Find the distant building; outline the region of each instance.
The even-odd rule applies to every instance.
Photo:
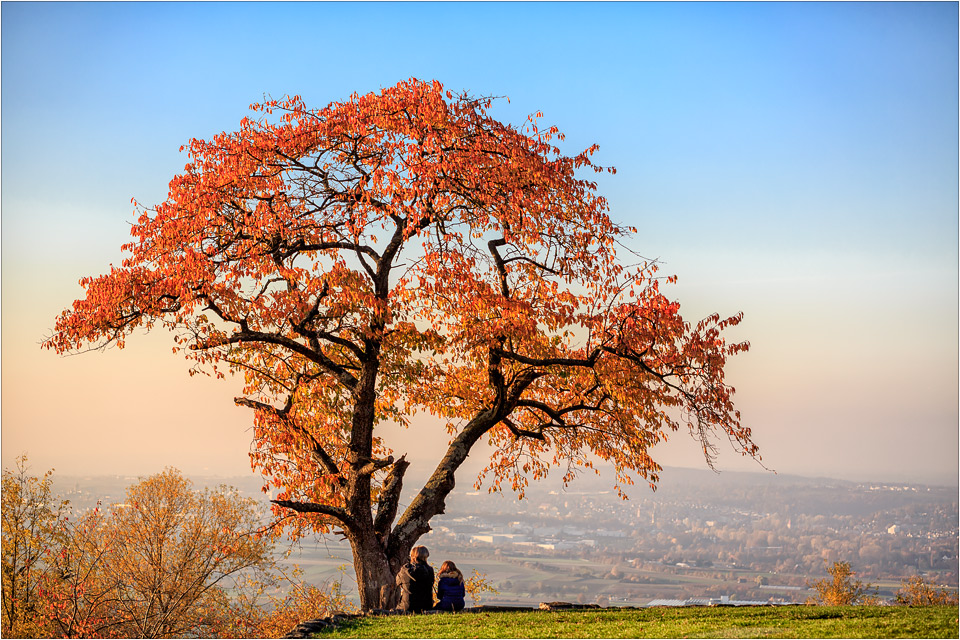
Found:
[[[577,543],[566,541],[559,541],[557,542],[546,542],[537,544],[537,547],[548,550],[564,550],[577,548]]]
[[[684,600],[674,599],[658,599],[650,601],[645,607],[655,607],[660,606],[671,607],[694,606],[756,606],[773,605],[798,604],[779,601],[747,600],[735,600],[730,598],[730,596],[722,596],[718,598],[689,598]]]
[[[485,533],[475,534],[471,535],[471,540],[475,542],[480,542],[492,544],[502,544],[521,543],[529,541],[529,537],[523,534],[491,533]]]

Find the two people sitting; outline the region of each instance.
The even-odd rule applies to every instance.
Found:
[[[439,579],[437,586],[438,603],[434,607],[433,591],[435,576],[433,568],[426,562],[430,552],[423,546],[416,546],[411,550],[410,561],[402,567],[396,578],[396,583],[401,589],[399,609],[417,613],[432,609],[450,611],[461,611],[464,607],[465,586],[463,576],[452,561],[444,561],[440,568]]]

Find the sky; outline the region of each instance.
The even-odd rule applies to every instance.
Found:
[[[753,346],[728,365],[738,407],[761,449],[764,468],[721,443],[716,468],[873,481],[958,484],[958,3],[754,3],[51,3],[3,2],[0,6],[0,163],[0,337],[2,341],[2,460],[6,469],[24,452],[34,470],[71,474],[149,475],[172,465],[193,476],[249,474],[250,411],[232,404],[240,383],[193,377],[165,331],[133,337],[125,348],[64,357],[39,348],[59,312],[83,293],[77,280],[119,265],[134,215],[131,198],[148,205],[164,201],[169,180],[187,163],[181,144],[236,129],[251,103],[295,93],[316,108],[413,77],[440,80],[448,89],[501,97],[491,114],[516,125],[536,111],[567,135],[561,149],[572,155],[597,142],[596,163],[617,168],[617,174],[595,177],[616,221],[638,228],[629,246],[680,279],[666,294],[678,300],[687,319],[744,312],[744,322],[729,336]],[[705,467],[696,443],[682,432],[653,453],[666,466]],[[419,420],[410,432],[395,432],[398,452],[444,438],[435,425]]]

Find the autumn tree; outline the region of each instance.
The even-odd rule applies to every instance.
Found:
[[[188,143],[189,163],[171,182],[167,201],[139,211],[123,263],[105,275],[81,280],[87,295],[62,314],[45,346],[62,352],[123,343],[137,327],[165,326],[197,369],[220,376],[228,370],[244,376],[243,394],[235,402],[254,410],[254,464],[280,491],[272,506],[292,535],[340,530],[352,546],[362,608],[390,607],[395,574],[454,488],[456,473],[477,441],[489,441],[493,453],[480,479],[520,491],[558,466],[565,482],[598,459],[613,464],[617,491],[637,477],[656,484],[660,470],[649,449],[683,426],[691,430],[710,462],[718,435],[745,455],[758,456],[749,428],[742,426],[723,375],[726,359],[749,345],[727,342],[721,333],[742,318],[714,315],[694,324],[682,319],[678,304],[661,294],[656,264],[616,254],[634,231],[611,221],[606,201],[578,171],[605,171],[590,160],[597,146],[567,157],[555,145],[564,135],[531,116],[521,127],[502,123],[488,114],[494,100],[447,92],[439,83],[414,80],[313,110],[297,96],[252,106],[257,117],[242,119],[238,131]],[[417,412],[442,418],[450,438],[428,481],[399,508],[409,448],[386,442],[381,428],[388,420],[413,429]]]
[[[270,546],[264,538],[254,535],[260,523],[253,500],[241,498],[234,489],[197,490],[175,469],[170,470],[141,480],[128,488],[125,502],[106,509],[96,509],[79,518],[58,550],[53,561],[62,580],[47,592],[48,615],[54,624],[55,634],[62,637],[137,637],[150,638],[228,635],[234,606],[228,597],[238,579],[241,586],[250,571],[268,570],[274,565]]]
[[[810,586],[816,591],[816,595],[807,600],[811,604],[834,605],[850,605],[873,604],[877,601],[876,592],[870,593],[873,586],[854,578],[856,574],[848,562],[835,562],[827,568],[830,578],[817,581]]]
[[[38,637],[46,634],[47,620],[44,611],[44,591],[55,577],[56,571],[50,560],[50,551],[63,541],[63,530],[68,502],[55,495],[52,488],[52,471],[48,471],[41,477],[31,476],[26,454],[16,458],[14,470],[4,470],[2,480],[2,578],[2,626],[0,630],[3,637]]]

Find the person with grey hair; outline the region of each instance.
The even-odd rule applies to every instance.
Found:
[[[416,546],[411,549],[410,562],[405,564],[401,569],[396,578],[396,583],[401,589],[399,610],[417,613],[433,608],[434,569],[426,562],[430,552],[423,546]]]

